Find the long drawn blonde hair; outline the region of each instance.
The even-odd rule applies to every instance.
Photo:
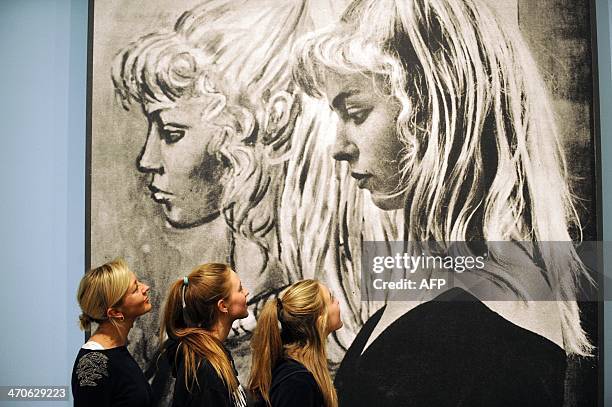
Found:
[[[303,280],[292,285],[276,300],[268,301],[261,312],[252,341],[252,363],[249,387],[251,391],[262,396],[268,405],[270,405],[270,391],[272,379],[272,371],[281,358],[288,357],[301,363],[311,372],[323,396],[326,407],[337,407],[337,396],[328,370],[326,349],[328,300],[320,283],[315,280]]]
[[[321,97],[329,71],[343,75],[362,74],[384,79],[385,90],[401,101],[402,109],[397,120],[397,134],[404,147],[400,153],[401,182],[397,190],[406,192],[405,219],[409,239],[413,241],[458,242],[476,240],[544,243],[531,258],[558,301],[566,352],[582,355],[590,354],[592,346],[581,326],[578,306],[575,300],[579,288],[578,281],[591,281],[572,245],[547,245],[547,242],[572,242],[572,235],[581,240],[581,229],[569,184],[569,175],[549,95],[534,60],[517,27],[503,24],[484,2],[477,0],[356,0],[346,10],[340,24],[305,37],[296,48],[295,80],[308,95]],[[484,277],[519,295],[525,291],[516,267],[495,267],[484,272]]]

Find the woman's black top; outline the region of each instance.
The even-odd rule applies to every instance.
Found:
[[[440,295],[436,299],[413,308],[391,324],[361,353],[385,309],[380,310],[369,319],[357,336],[346,354],[336,375],[335,382],[341,407],[374,406],[378,407],[417,406],[523,406],[562,406],[563,402],[566,355],[559,346],[547,339],[510,322],[491,310],[476,298],[460,288],[454,288]]]
[[[173,400],[172,407],[192,406],[237,407],[247,407],[246,395],[241,385],[234,394],[230,393],[229,389],[206,358],[201,358],[199,362],[196,375],[197,377],[197,382],[192,380],[189,384],[189,389],[187,388],[185,380],[185,369],[183,353],[178,341],[168,339],[165,344],[166,355],[171,366],[173,375],[176,379],[174,386]],[[237,372],[235,368],[233,359],[230,352],[224,348],[234,370],[234,374],[237,376]]]
[[[300,363],[292,359],[282,359],[272,371],[272,380],[270,390],[270,400],[272,407],[320,407],[324,406],[324,401],[323,396],[311,372],[304,366]],[[266,405],[262,398],[255,403],[253,407],[263,407]]]
[[[147,407],[151,405],[151,389],[140,368],[125,346],[100,350],[80,349],[73,367],[72,376],[72,391],[75,407],[96,407],[100,406],[127,407]]]

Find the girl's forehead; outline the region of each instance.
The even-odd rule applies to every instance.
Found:
[[[373,95],[376,91],[383,90],[383,84],[374,74],[360,73],[340,73],[332,72],[326,76],[323,90],[329,100],[330,105],[335,105],[336,100],[339,96],[345,98],[360,95]]]
[[[231,274],[230,279],[234,284],[239,285],[241,282],[239,277],[237,273],[236,272],[232,270],[230,274]]]

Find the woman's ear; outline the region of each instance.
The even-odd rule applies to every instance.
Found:
[[[109,319],[115,319],[124,320],[124,316],[122,312],[114,308],[108,308],[106,314]]]
[[[228,308],[225,303],[223,299],[219,299],[221,300],[218,300],[217,305],[218,310],[223,313],[228,313]]]
[[[270,96],[266,102],[264,124],[263,129],[267,139],[276,139],[275,135],[289,124],[291,114],[291,110],[294,102],[294,96],[285,91],[278,91]]]

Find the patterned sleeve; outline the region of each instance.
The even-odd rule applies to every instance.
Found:
[[[78,359],[73,373],[72,382],[74,402],[74,407],[88,406],[95,407],[111,405],[111,395],[112,391],[109,370],[109,360],[107,356],[100,352],[93,351],[85,354]]]

